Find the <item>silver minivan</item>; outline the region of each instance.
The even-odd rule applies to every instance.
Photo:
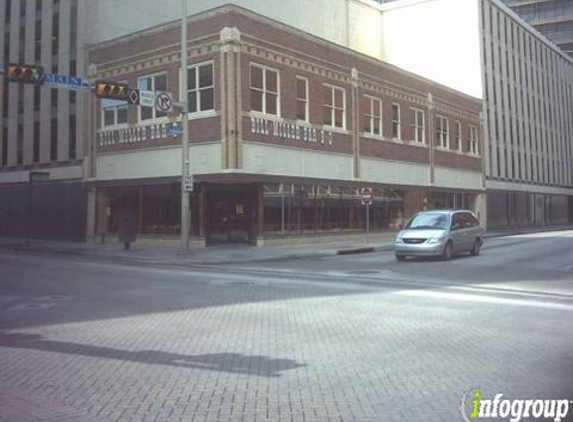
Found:
[[[450,260],[454,254],[468,252],[472,255],[478,255],[483,244],[484,230],[480,225],[477,217],[472,211],[464,210],[433,210],[419,212],[413,216],[403,228],[396,235],[394,250],[396,259],[402,261],[408,256],[440,256],[445,260]]]

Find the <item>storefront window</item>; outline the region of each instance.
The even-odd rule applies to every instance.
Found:
[[[365,231],[366,206],[362,205],[360,188],[331,185],[304,185],[289,183],[281,184],[264,184],[264,225],[263,230],[265,235],[287,235]],[[370,208],[370,229],[379,230],[396,227],[400,223],[403,212],[402,193],[389,189],[374,188],[374,201]]]
[[[136,221],[137,235],[145,235],[167,237],[180,235],[181,196],[179,183],[126,187],[114,187],[106,188],[106,209],[101,209],[107,216],[104,227],[98,227],[98,233],[116,233],[119,222],[123,216],[130,216]],[[196,195],[191,195],[192,216],[191,229],[192,234],[198,234],[198,212]]]

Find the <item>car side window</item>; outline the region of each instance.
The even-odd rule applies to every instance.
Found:
[[[462,212],[463,223],[463,227],[465,228],[469,228],[473,226],[473,221],[472,217],[470,213],[464,212],[463,214]]]
[[[455,230],[459,229],[463,227],[463,223],[460,212],[455,214],[453,214],[452,219],[451,226],[451,230]]]
[[[463,214],[464,224],[464,226],[467,227],[467,228],[475,226],[476,224],[475,218],[473,217],[471,213],[465,212],[461,214]]]
[[[472,222],[472,226],[476,227],[477,226],[479,225],[479,221],[478,220],[474,215],[470,214],[471,222]]]

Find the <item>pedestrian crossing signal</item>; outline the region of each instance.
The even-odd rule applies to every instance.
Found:
[[[129,97],[130,90],[127,84],[113,82],[99,81],[95,81],[95,91],[96,97],[103,98],[119,100],[127,101]]]
[[[39,66],[25,64],[9,63],[6,72],[6,76],[8,81],[14,82],[34,84],[43,84],[45,76],[44,72],[43,67]]]

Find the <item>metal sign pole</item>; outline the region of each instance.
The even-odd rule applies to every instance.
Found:
[[[370,206],[369,202],[366,206],[366,232],[367,244],[369,244],[369,231],[370,227],[369,216],[369,210]]]
[[[31,233],[32,217],[32,192],[33,182],[32,177],[29,177],[28,188],[28,204],[27,233],[25,246],[28,247],[30,246]]]
[[[187,0],[181,0],[182,9],[181,24],[181,71],[180,102],[183,104],[181,116],[182,132],[182,169],[181,192],[181,251],[184,255],[189,253],[189,238],[190,216],[189,193],[186,185],[189,178],[189,144],[188,121],[187,86]]]

